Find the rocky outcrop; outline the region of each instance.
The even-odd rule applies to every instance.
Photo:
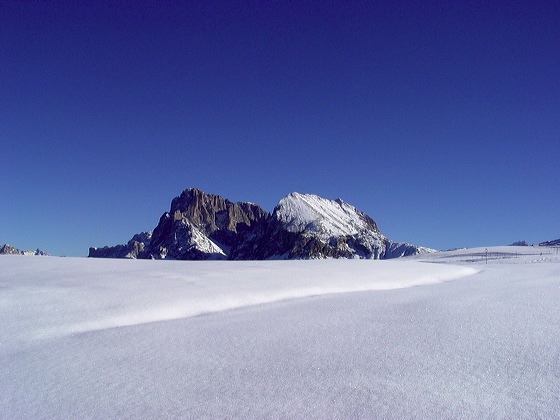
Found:
[[[163,214],[152,234],[147,233],[135,236],[128,244],[101,248],[90,248],[89,257],[123,258],[179,259],[184,260],[219,259],[248,260],[281,259],[358,258],[378,259],[393,258],[433,251],[426,248],[391,241],[381,234],[374,220],[367,215],[341,200],[328,200],[314,195],[293,193],[281,199],[271,215],[255,204],[240,202],[235,203],[216,195],[208,194],[191,187],[172,200],[170,211]]]
[[[28,250],[22,251],[13,247],[13,246],[6,244],[2,245],[0,245],[0,255],[34,255],[47,256],[51,255],[47,253],[38,249],[35,251]]]

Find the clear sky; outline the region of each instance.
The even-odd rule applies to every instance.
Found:
[[[40,248],[55,255],[86,256],[89,247],[126,243],[135,233],[153,229],[176,195],[190,186],[236,201],[252,201],[271,211],[280,198],[291,192],[312,193],[331,199],[340,198],[370,215],[388,238],[440,249],[507,244],[521,239],[533,243],[560,238],[560,172],[560,3],[556,1],[245,1],[0,1],[0,241],[22,249]]]

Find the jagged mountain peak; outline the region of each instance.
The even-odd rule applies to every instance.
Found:
[[[187,219],[199,229],[209,235],[218,230],[234,232],[235,233],[240,229],[245,229],[261,219],[268,217],[268,213],[255,204],[243,202],[233,202],[218,195],[208,194],[197,188],[190,188],[183,191],[179,196],[174,198],[171,204],[170,213],[175,220]]]

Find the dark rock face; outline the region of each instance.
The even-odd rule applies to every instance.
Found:
[[[268,213],[258,206],[250,203],[234,203],[217,195],[207,194],[195,188],[185,190],[180,196],[172,200],[170,212],[176,221],[180,218],[187,219],[196,226],[203,233],[211,237],[219,231],[218,238],[224,238],[230,245],[236,233],[238,233],[250,230],[254,225],[267,218]]]
[[[529,244],[525,241],[518,241],[513,243],[509,246],[529,246]]]
[[[389,240],[380,233],[373,219],[341,200],[327,200],[317,196],[294,193],[282,199],[271,215],[255,204],[242,202],[234,203],[217,195],[207,194],[191,187],[172,200],[170,211],[163,214],[153,234],[147,233],[136,235],[127,244],[101,248],[90,248],[89,256],[105,258],[140,258],[194,260],[213,259],[248,260],[282,259],[353,258],[392,258],[432,251],[427,249],[404,243],[396,243]]]
[[[286,258],[297,239],[298,235],[292,232],[286,231],[283,227],[274,217],[269,215],[262,224],[258,225],[250,234],[244,236],[240,242],[232,251],[230,255],[230,259],[239,260],[263,260],[272,258],[281,259],[281,255]]]

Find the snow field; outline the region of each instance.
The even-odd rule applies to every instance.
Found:
[[[21,259],[7,256],[0,261],[0,270],[4,269],[3,292],[0,300],[6,309],[6,317],[13,313],[17,318],[4,327],[14,329],[6,334],[29,340],[182,318],[285,300],[320,295],[371,290],[383,290],[415,286],[456,279],[476,272],[473,268],[444,266],[432,267],[416,262],[393,264],[386,262],[337,260],[321,261],[251,261],[245,262],[217,261],[158,261],[64,258]]]
[[[526,250],[524,255],[485,262],[467,262],[465,250],[437,254],[440,264],[425,263],[418,257],[387,261],[186,262],[67,259],[16,256],[0,258],[0,387],[0,418],[425,418],[558,418],[560,407],[560,268],[558,256]]]

